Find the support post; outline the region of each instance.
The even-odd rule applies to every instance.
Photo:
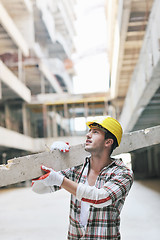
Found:
[[[88,102],[84,102],[84,112],[85,122],[87,122],[88,112]],[[86,126],[86,133],[87,131],[87,124]]]
[[[7,129],[12,129],[11,117],[10,110],[8,103],[5,103],[5,124]]]
[[[47,137],[47,111],[46,106],[44,103],[42,107],[43,117],[43,132],[44,138]]]
[[[53,133],[53,137],[55,137],[55,139],[58,135],[57,125],[56,114],[56,108],[57,107],[53,106],[53,114],[52,119]]]
[[[43,76],[41,72],[40,79],[41,77],[41,93],[44,94],[45,94],[45,81]]]
[[[28,118],[28,113],[25,103],[23,103],[22,108],[22,115],[23,127],[23,131],[24,135],[29,136],[30,134],[29,135],[28,121],[29,123]]]
[[[64,123],[66,124],[65,135],[67,136],[71,135],[70,134],[69,119],[69,118],[68,114],[69,116],[68,111],[68,107],[67,103],[64,103],[64,117],[66,122]]]
[[[23,82],[23,71],[22,58],[22,52],[19,48],[18,51],[18,78],[21,79],[19,80]]]

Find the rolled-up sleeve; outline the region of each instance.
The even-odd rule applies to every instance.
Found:
[[[80,201],[83,201],[87,202],[93,206],[99,208],[105,207],[127,196],[133,182],[133,178],[132,173],[126,174],[127,173],[123,173],[116,175],[112,174],[112,178],[104,184],[103,188],[99,188],[99,189],[94,186],[87,186],[81,183],[79,183],[76,194],[76,198]]]

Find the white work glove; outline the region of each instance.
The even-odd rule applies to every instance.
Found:
[[[69,152],[70,146],[68,142],[59,141],[55,141],[55,143],[54,141],[50,148],[51,152],[52,151],[56,149],[60,150],[62,152]]]
[[[32,182],[32,190],[37,193],[47,193],[52,192],[54,191],[53,186],[55,185],[60,187],[63,181],[64,177],[64,176],[59,174],[59,173],[55,171],[51,168],[45,167],[46,166],[41,166],[41,169],[47,173],[44,175],[43,175],[37,179],[33,179]]]

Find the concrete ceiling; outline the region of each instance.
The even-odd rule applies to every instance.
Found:
[[[124,100],[129,87],[130,81],[132,75],[138,60],[140,51],[142,46],[143,40],[147,25],[149,17],[150,12],[152,7],[153,0],[146,0],[148,1],[142,0],[140,1],[136,0],[132,0],[130,1],[123,1],[126,2],[130,2],[130,4],[124,4],[124,11],[122,23],[122,31],[121,36],[120,51],[118,69],[118,75],[117,73],[118,79],[116,88],[117,90],[117,98],[123,99]]]
[[[137,1],[139,0],[132,0],[128,1],[124,1],[122,21],[122,27],[120,39],[120,52],[118,60],[118,66],[116,88],[116,98],[112,102],[115,106],[119,105],[119,115],[121,115],[126,99],[127,94],[131,81],[133,73],[138,62],[144,39],[147,30],[150,14],[151,13],[154,1],[150,0],[144,1],[146,0]],[[137,130],[155,126],[160,124],[160,88],[158,88],[152,96],[151,98],[145,94],[145,98],[149,98],[144,101],[149,103],[147,105],[143,105],[143,107],[140,107],[141,111],[137,120],[131,128],[128,124],[129,130]],[[125,115],[130,113],[128,112],[124,111],[123,116],[123,122],[125,122]],[[142,98],[141,102],[144,102]]]
[[[34,7],[34,16],[35,22],[34,20],[35,28],[35,41],[40,43],[43,47],[43,45],[47,45],[48,46],[47,49],[46,57],[53,58],[57,58],[63,60],[64,60],[68,58],[67,54],[64,49],[62,44],[55,39],[54,42],[51,38],[48,32],[44,23],[42,14],[40,10],[38,8]],[[61,30],[61,23],[60,23],[56,25],[59,30]],[[45,53],[44,54],[45,56]]]
[[[133,130],[134,131],[141,129],[148,128],[154,126],[160,125],[160,88],[158,88],[158,89],[151,99],[149,103],[150,104],[147,104],[142,112],[142,113],[139,118],[134,127]]]
[[[67,91],[68,87],[62,77],[60,76],[55,77],[51,71],[44,66],[41,66],[46,64],[47,59],[59,59],[63,62],[64,60],[68,59],[69,55],[68,54],[74,49],[72,39],[69,34],[68,29],[65,23],[63,18],[61,8],[63,11],[62,6],[60,8],[57,1],[54,2],[55,6],[54,12],[52,12],[54,17],[56,33],[55,35],[55,39],[52,39],[46,27],[41,9],[40,10],[35,2],[39,2],[35,0],[0,0],[0,10],[4,11],[0,13],[1,14],[0,21],[0,58],[6,65],[16,76],[22,80],[31,91],[33,96],[42,92],[50,93],[59,92]],[[25,16],[29,16],[29,15],[33,17],[34,21],[34,32],[29,31],[28,34],[35,34],[30,38],[32,38],[33,44],[28,42],[28,41],[22,33],[24,31],[27,33],[28,30],[25,25],[23,26],[19,20]],[[3,83],[2,84],[2,95],[3,99],[15,98],[18,97],[12,90]],[[41,62],[40,58],[35,51],[34,44],[37,43],[38,43],[41,49],[45,63]],[[15,36],[17,35],[20,36],[21,42],[24,44],[21,46]],[[3,18],[1,13],[5,15],[5,20]],[[19,29],[19,25],[21,29],[22,28],[20,32]]]

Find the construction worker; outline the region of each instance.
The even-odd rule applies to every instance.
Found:
[[[63,188],[71,193],[70,216],[69,221],[70,219],[68,234],[68,239],[73,240],[81,239],[86,240],[93,239],[97,240],[104,239],[116,240],[120,239],[120,233],[119,229],[120,225],[120,213],[126,197],[127,196],[133,182],[133,175],[131,170],[126,167],[121,159],[115,159],[111,157],[111,154],[114,149],[120,145],[122,134],[122,129],[120,123],[112,117],[105,117],[104,119],[87,122],[87,126],[89,127],[89,131],[86,136],[85,150],[89,152],[90,156],[86,158],[84,164],[59,172],[55,172],[53,169],[42,166],[42,169],[46,174],[37,179],[32,181],[32,190],[37,193],[46,193],[53,192],[61,188]],[[52,149],[57,148],[62,151],[69,151],[69,145],[62,142],[58,143],[56,142],[52,144]]]

